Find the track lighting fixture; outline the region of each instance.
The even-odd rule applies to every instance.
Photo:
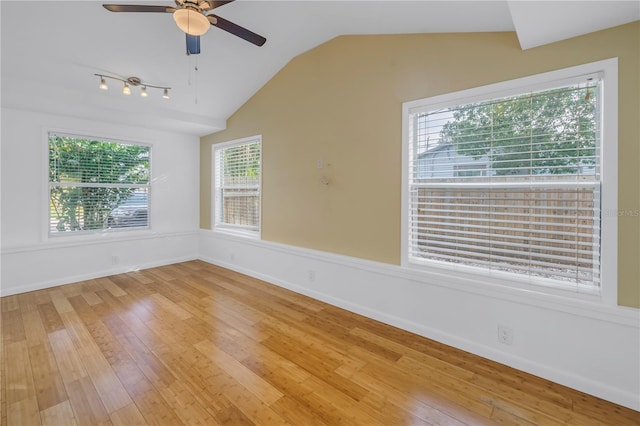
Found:
[[[131,86],[141,86],[141,91],[140,93],[142,97],[148,97],[147,88],[153,88],[162,89],[163,93],[162,97],[169,100],[169,91],[171,88],[169,87],[154,85],[144,82],[138,77],[134,77],[124,78],[100,74],[93,74],[100,78],[100,82],[99,87],[102,90],[109,90],[105,79],[111,79],[119,81],[123,83],[123,87],[122,92],[125,95],[131,95]]]

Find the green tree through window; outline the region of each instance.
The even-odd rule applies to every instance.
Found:
[[[496,175],[519,175],[574,174],[595,164],[596,137],[597,91],[595,83],[586,85],[572,86],[525,95],[465,105],[459,108],[452,108],[453,118],[442,127],[441,140],[455,144],[458,153],[477,159],[486,155]]]
[[[127,226],[147,226],[148,208],[147,194],[149,186],[150,146],[122,143],[54,134],[49,134],[49,171],[50,233],[66,231],[86,231],[106,229],[113,226],[117,223],[111,215],[115,209],[133,199],[142,199],[135,194],[145,194],[143,200],[136,213],[139,219],[144,214],[144,220],[130,220]]]

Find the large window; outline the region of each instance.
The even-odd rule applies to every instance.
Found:
[[[214,145],[213,154],[214,182],[214,230],[229,232],[247,236],[260,237],[261,182],[261,136],[256,136],[221,144]]]
[[[150,150],[150,146],[54,133],[49,133],[48,143],[49,195],[49,235],[65,235],[100,231],[117,228],[128,229],[141,229],[149,226]]]
[[[592,293],[599,292],[602,280],[602,232],[616,232],[614,227],[605,228],[603,214],[604,179],[615,181],[616,170],[603,167],[603,157],[615,152],[616,140],[603,140],[605,78],[611,77],[602,71],[589,72],[584,66],[567,78],[567,70],[405,104],[405,208],[403,250],[405,264],[427,266],[437,265],[478,273],[496,274],[516,280],[526,278],[528,283],[543,284]]]

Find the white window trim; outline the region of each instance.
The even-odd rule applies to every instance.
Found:
[[[618,85],[618,58],[604,60],[488,85],[403,103],[402,118],[402,177],[401,236],[401,266],[408,269],[441,272],[446,273],[454,279],[459,278],[461,282],[471,279],[479,285],[495,287],[504,285],[504,291],[524,293],[534,291],[538,293],[557,295],[590,300],[597,300],[606,305],[615,306],[618,302],[618,274],[617,270],[618,234]],[[489,271],[482,273],[475,269],[465,272],[459,267],[436,265],[424,267],[408,262],[408,254],[410,200],[409,195],[409,120],[410,112],[428,104],[425,109],[432,110],[463,103],[467,104],[493,97],[503,97],[521,93],[524,87],[528,90],[548,87],[549,83],[592,73],[601,73],[603,77],[603,109],[601,138],[603,145],[601,160],[602,175],[601,224],[601,288],[597,295],[579,294],[574,291],[538,285],[526,277],[515,279],[497,271]]]
[[[252,136],[213,144],[211,151],[211,205],[210,220],[212,232],[252,239],[261,240],[262,230],[262,196],[263,192],[262,183],[263,155],[262,157],[262,134]],[[217,149],[222,149],[238,145],[246,144],[253,142],[260,142],[260,177],[259,181],[260,191],[260,211],[257,232],[249,231],[244,231],[240,228],[230,225],[226,225],[216,226],[216,187],[215,183],[216,177],[216,168],[215,153]]]
[[[153,184],[153,143],[122,137],[114,137],[100,133],[50,127],[41,127],[43,144],[41,169],[43,173],[41,220],[42,225],[41,238],[43,242],[62,242],[69,238],[75,241],[90,240],[109,238],[129,238],[136,235],[144,235],[152,233],[154,211],[152,190]],[[74,232],[68,232],[52,235],[49,231],[49,202],[49,134],[53,134],[70,137],[94,139],[126,144],[142,145],[150,147],[149,172],[150,179],[148,191],[148,226],[142,227],[88,231]]]

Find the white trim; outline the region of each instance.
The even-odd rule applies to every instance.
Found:
[[[42,127],[44,128],[48,146],[48,135],[52,133],[59,136],[82,139],[91,139],[128,145],[139,145],[151,147],[154,145],[150,142],[146,142],[125,138],[127,137],[113,137],[105,135],[95,134],[79,131],[62,130],[48,127]]]
[[[222,149],[227,148],[233,146],[246,144],[258,140],[261,144],[262,140],[262,134],[246,137],[223,142],[215,143],[212,144],[212,149]]]
[[[433,268],[428,270],[409,268],[368,260],[262,240],[242,238],[232,234],[221,233],[210,230],[200,229],[201,236],[245,244],[315,261],[320,261],[398,279],[408,280],[477,295],[494,298],[526,305],[568,313],[579,316],[640,328],[640,310],[625,307],[604,305],[589,299],[581,300],[570,296],[543,291],[536,287],[538,291],[511,286],[509,282],[495,278],[491,280],[479,280],[476,274],[468,274],[463,278],[454,276],[446,269],[440,270]],[[230,269],[234,269],[233,264],[229,263]]]
[[[523,89],[532,91],[543,90],[562,84],[580,81],[588,76],[602,72],[614,71],[617,77],[617,57],[603,60],[533,75],[463,90],[410,101],[403,103],[403,111],[406,107],[408,112],[420,109],[428,99],[429,110],[446,107],[458,104],[503,97],[520,93]]]
[[[607,232],[601,232],[601,274],[602,290],[601,295],[603,303],[612,306],[618,304],[618,215],[606,215],[604,212],[618,210],[618,77],[618,62],[617,58],[605,60],[591,65],[599,64],[604,73],[603,83],[603,104],[601,158],[602,177],[601,202],[601,228]],[[606,143],[606,149],[602,149]]]
[[[178,257],[164,259],[135,265],[134,267],[128,266],[121,266],[87,274],[68,276],[61,278],[38,282],[30,285],[13,288],[6,290],[0,287],[0,297],[9,296],[63,285],[76,283],[88,280],[147,269],[157,267],[200,259],[198,256],[182,256]]]
[[[401,144],[402,148],[401,171],[401,232],[400,236],[401,246],[401,259],[400,257],[401,266],[405,268],[409,266],[408,258],[409,254],[409,226],[410,202],[409,198],[410,190],[410,186],[408,177],[410,165],[409,158],[409,147],[412,136],[409,132],[410,111],[410,107],[408,103],[403,103],[402,114],[402,139]]]
[[[138,230],[129,232],[124,236],[114,237],[111,232],[100,235],[100,239],[94,238],[90,238],[88,234],[82,237],[70,239],[63,241],[56,238],[46,243],[30,245],[2,247],[0,255],[14,254],[19,253],[42,251],[65,248],[78,247],[85,247],[94,245],[98,245],[120,243],[128,243],[151,239],[188,237],[198,235],[198,231],[157,233],[149,230]]]
[[[74,238],[63,242],[53,242],[24,246],[3,247],[0,254],[3,261],[1,295],[6,296],[122,273],[180,262],[197,259],[197,248],[198,230],[182,232],[152,233],[143,231],[129,234],[124,238],[113,238],[109,236],[99,239]],[[99,254],[85,257],[82,264],[93,262],[88,267],[78,268],[78,259],[82,259],[86,252]],[[109,257],[128,251],[134,254],[119,256],[117,264],[109,263]],[[28,265],[39,261],[40,268],[29,269]],[[48,264],[52,259],[56,259],[52,265]],[[76,272],[83,268],[86,272]]]
[[[603,92],[602,143],[607,145],[602,156],[602,196],[601,211],[615,211],[618,207],[617,202],[617,149],[618,75],[617,58],[609,59],[516,79],[403,103],[402,112],[402,170],[401,193],[401,263],[402,267],[419,269],[424,267],[409,262],[409,196],[409,148],[411,136],[409,125],[410,113],[424,109],[425,103],[432,110],[459,104],[508,96],[530,90],[540,90],[580,80],[595,74],[602,74],[605,88]],[[617,274],[617,215],[602,215],[601,222],[603,231],[601,237],[601,286],[599,300],[602,305],[617,306],[618,279]],[[535,285],[535,280],[524,280],[525,284],[521,284],[519,279],[501,281],[507,286],[501,291],[506,291],[511,284],[527,291],[548,292],[552,293],[558,291],[548,287]],[[465,273],[452,268],[442,268],[441,273],[445,273],[457,280],[466,280]],[[479,272],[480,279],[490,285],[499,275]],[[564,295],[577,294],[565,290]],[[438,269],[436,262],[431,269]],[[616,170],[609,174],[608,170]]]
[[[448,274],[439,274],[270,242],[245,239],[201,229],[200,259],[268,282],[478,355],[634,409],[640,410],[640,368],[637,363],[640,331],[640,310],[614,306],[543,293],[474,282],[473,278],[462,281]],[[517,334],[514,346],[500,345],[495,337],[495,321],[511,321]],[[465,306],[474,311],[473,315],[459,309]],[[307,273],[314,270],[312,282]]]

